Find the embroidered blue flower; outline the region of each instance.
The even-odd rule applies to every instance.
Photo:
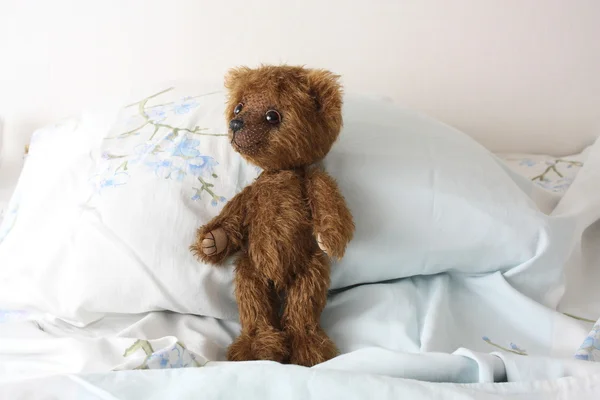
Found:
[[[190,352],[179,343],[178,343],[173,346],[156,352],[151,355],[148,360],[147,365],[150,368],[157,369],[175,368],[198,367],[199,363],[197,362],[194,354]]]
[[[490,345],[504,351],[526,356],[527,354],[526,350],[522,349],[518,346],[512,342],[509,344],[510,348],[507,348],[499,344],[492,341],[489,337],[483,335],[482,340],[484,341]]]
[[[160,152],[160,146],[150,142],[146,142],[138,145],[134,147],[132,156],[128,157],[130,162],[135,163],[142,161],[144,159],[156,154],[156,153]]]
[[[554,185],[549,185],[551,190],[559,192],[563,192],[567,190],[571,185],[573,181],[573,179],[569,178],[563,178],[557,181],[556,181]]]
[[[167,353],[161,353],[163,354],[158,354],[159,364],[160,368],[166,368],[168,367],[169,359],[169,354]]]
[[[200,141],[194,139],[184,138],[174,146],[172,152],[172,156],[176,157],[189,158],[194,158],[200,156],[200,151],[196,147],[200,145]]]
[[[590,335],[585,339],[581,346],[581,348],[590,348],[588,349],[595,348],[600,349],[600,339]]]
[[[538,185],[550,191],[557,192],[564,192],[570,187],[573,182],[573,179],[569,177],[565,177],[554,181],[546,178],[537,180],[534,182]]]
[[[198,156],[187,163],[190,175],[195,176],[202,176],[206,177],[210,176],[214,173],[213,170],[218,164],[214,158],[207,156]]]
[[[182,368],[187,366],[187,365],[184,361],[182,355],[182,349],[178,346],[169,351],[170,355],[169,359],[170,363],[170,365],[169,363],[170,368]]]
[[[511,342],[510,344],[510,348],[515,351],[522,353],[526,353],[526,351],[515,344]]]
[[[575,354],[575,358],[583,360],[596,361],[600,361],[600,323],[596,323]]]
[[[156,123],[163,121],[167,118],[167,114],[164,110],[163,107],[152,107],[147,110],[146,113],[149,119]]]
[[[522,159],[520,163],[521,166],[525,166],[532,167],[536,165],[536,162],[530,159]]]
[[[173,131],[170,131],[164,139],[172,142],[176,139],[178,135]]]
[[[152,162],[148,162],[147,165],[153,167],[156,175],[166,179],[170,178],[172,170],[173,162],[168,159],[159,159],[158,161]]]
[[[176,168],[172,169],[170,176],[168,177],[179,182],[183,181],[186,175],[186,172],[182,169]]]
[[[198,106],[198,103],[193,99],[189,97],[185,97],[187,98],[183,98],[181,102],[177,103],[173,106],[173,111],[177,114],[186,114],[192,109]]]
[[[586,348],[600,350],[600,325],[597,325],[590,333],[586,338],[583,343],[582,342],[581,348]]]
[[[128,173],[124,172],[116,172],[111,176],[100,181],[100,186],[101,188],[112,187],[118,186],[126,184],[130,177]]]
[[[211,205],[213,206],[217,206],[220,201],[222,203],[226,202],[226,198],[222,196],[220,197],[213,197],[212,202],[211,200]]]

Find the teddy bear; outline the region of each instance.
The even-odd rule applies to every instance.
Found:
[[[355,230],[352,216],[334,179],[318,166],[330,150],[342,127],[342,90],[338,76],[326,70],[284,65],[264,65],[256,68],[241,67],[230,70],[224,79],[227,92],[226,117],[228,124],[228,137],[232,147],[246,160],[262,169],[260,175],[226,204],[218,216],[198,229],[191,251],[206,264],[223,265],[227,258],[235,255],[235,294],[242,331],[227,350],[227,359],[231,361],[266,360],[312,367],[338,355],[337,347],[320,326],[320,316],[326,304],[330,280],[330,258],[341,259]]]

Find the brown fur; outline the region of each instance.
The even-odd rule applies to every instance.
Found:
[[[248,160],[265,170],[254,182],[229,201],[218,216],[198,230],[196,241],[190,248],[204,262],[220,264],[228,257],[237,253],[235,288],[241,323],[241,334],[228,350],[228,360],[248,360],[263,359],[309,366],[326,361],[337,354],[336,347],[319,325],[320,315],[325,306],[330,279],[330,265],[327,255],[338,258],[342,257],[354,231],[353,219],[335,182],[327,173],[312,165],[324,158],[339,134],[342,124],[342,97],[338,77],[327,71],[285,66],[264,66],[256,69],[240,68],[230,71],[225,82],[229,95],[226,113],[227,120],[243,120],[243,127],[235,132],[230,129],[229,137],[235,150]],[[267,110],[276,110],[281,116],[280,124],[272,124],[265,120]],[[225,242],[220,244],[213,233],[220,229],[224,231]],[[241,102],[243,106],[237,115],[234,111]]]

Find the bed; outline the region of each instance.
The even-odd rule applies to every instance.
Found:
[[[599,5],[584,1],[562,4],[507,2],[458,2],[451,9],[437,1],[345,5],[335,1],[316,9],[317,2],[278,4],[260,0],[252,10],[239,1],[225,6],[204,2],[108,2],[93,6],[62,0],[51,6],[39,1],[35,10],[10,1],[0,23],[12,39],[1,43],[16,62],[0,66],[1,76],[13,76],[0,95],[0,360],[0,393],[4,398],[119,399],[158,398],[409,398],[414,399],[561,398],[596,399],[600,394],[600,193],[599,88],[600,52],[594,52]],[[344,131],[323,164],[338,181],[357,221],[357,235],[344,259],[332,267],[332,287],[322,323],[342,354],[312,369],[266,362],[225,362],[225,350],[239,331],[230,268],[215,269],[199,264],[187,250],[195,229],[261,172],[238,157],[224,141],[222,73],[230,66],[262,62],[310,63],[340,72],[345,86]],[[355,43],[353,50],[333,55],[323,36]],[[313,19],[314,30],[307,33],[300,17]],[[511,18],[514,30],[507,31],[498,16]],[[264,30],[250,27],[249,17],[264,22]],[[244,33],[221,26],[224,16]],[[30,35],[24,35],[23,19],[30,21]],[[218,46],[205,37],[221,37]],[[302,44],[314,39],[311,50]]]

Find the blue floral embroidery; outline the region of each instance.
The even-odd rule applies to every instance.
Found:
[[[577,351],[574,357],[577,359],[591,361],[600,361],[600,321],[594,325],[594,326]]]
[[[526,351],[515,344],[511,342],[510,344],[510,348],[515,351],[521,353],[526,353]]]
[[[146,112],[149,118],[154,122],[160,122],[164,121],[167,117],[167,114],[162,107],[152,107]]]
[[[199,140],[185,138],[182,140],[173,147],[171,154],[173,157],[192,158],[197,157],[201,155],[200,151],[196,147],[200,144]]]
[[[560,166],[565,166],[568,168],[576,167],[580,168],[584,165],[581,162],[562,159],[558,159],[545,162],[546,168],[542,173],[532,178],[532,180],[542,187],[555,192],[562,192],[566,191],[573,181],[573,178],[567,177],[563,175],[564,171],[560,172]],[[558,177],[558,180],[552,181],[548,176]]]
[[[536,162],[530,159],[522,159],[519,165],[524,166],[532,167],[536,165]]]
[[[517,345],[511,342],[509,345],[510,349],[493,342],[489,337],[483,335],[482,340],[484,341],[490,345],[504,351],[509,352],[520,355],[527,355],[527,351],[521,348]]]
[[[213,206],[217,206],[218,202],[217,203],[217,199],[212,198],[214,199],[211,202],[211,203]],[[225,202],[226,200],[226,198],[221,196],[218,200],[221,202]]]
[[[146,356],[141,364],[135,369],[159,369],[176,368],[201,367],[202,365],[198,360],[196,355],[188,350],[182,342],[177,342],[173,345],[156,351],[148,340],[136,340],[129,348],[125,350],[124,357],[129,357],[141,350],[145,353]]]
[[[553,183],[544,184],[545,187],[550,190],[558,192],[564,192],[570,187],[574,180],[570,178],[565,177],[558,180]]]
[[[202,192],[206,192],[211,198],[210,204],[214,206],[227,200],[223,197],[214,192],[214,184],[209,181],[218,177],[215,171],[219,164],[213,157],[202,153],[200,136],[226,136],[226,134],[203,134],[203,129],[197,126],[193,129],[178,127],[167,124],[166,120],[172,115],[186,114],[199,105],[194,97],[186,97],[177,102],[158,106],[146,106],[149,100],[169,91],[169,88],[130,106],[137,106],[138,113],[135,128],[108,140],[114,139],[134,141],[133,151],[126,154],[122,151],[123,146],[119,145],[119,153],[106,150],[101,153],[102,171],[92,178],[97,190],[121,186],[127,183],[130,179],[133,166],[142,166],[151,170],[158,178],[182,181],[187,177],[194,178],[200,185],[191,188],[193,192],[190,198],[194,201],[200,201]],[[166,135],[156,135],[160,130],[168,130]]]
[[[100,185],[102,188],[118,186],[126,184],[129,179],[129,174],[125,172],[115,172],[111,177],[101,180]]]
[[[190,97],[185,97],[181,102],[177,103],[173,106],[173,111],[177,114],[183,114],[188,113],[192,109],[198,106],[198,104],[194,99]]]
[[[211,176],[215,177],[213,170],[218,164],[212,157],[204,156],[200,156],[195,158],[195,160],[188,162],[189,173],[194,176],[202,176],[206,177]]]
[[[160,159],[156,161],[150,161],[146,162],[146,165],[154,169],[154,173],[159,177],[167,179],[171,178],[172,173],[175,172],[174,176],[179,176],[176,173],[177,169],[173,167],[173,162],[170,160],[164,159]]]
[[[151,356],[148,361],[148,364],[151,365],[156,358],[160,369],[169,368],[174,368],[197,367],[198,365],[193,354],[189,353],[189,357],[184,357],[187,350],[183,348],[177,343],[175,346],[169,349],[163,350],[156,353]]]
[[[535,184],[547,190],[555,192],[565,192],[573,182],[577,171],[572,170],[583,167],[583,163],[579,161],[564,159],[551,159],[553,160],[540,159],[536,160],[531,158],[520,158],[516,159],[507,159],[507,161],[516,161],[520,167],[525,167],[525,172]]]
[[[200,145],[200,141],[183,137],[182,140],[171,142],[163,148],[149,144],[143,144],[136,147],[136,157],[130,160],[131,163],[142,162],[153,170],[157,176],[166,179],[182,180],[188,175],[196,177],[202,176],[206,178],[215,177],[214,168],[219,165],[214,158],[201,154],[197,147]]]

